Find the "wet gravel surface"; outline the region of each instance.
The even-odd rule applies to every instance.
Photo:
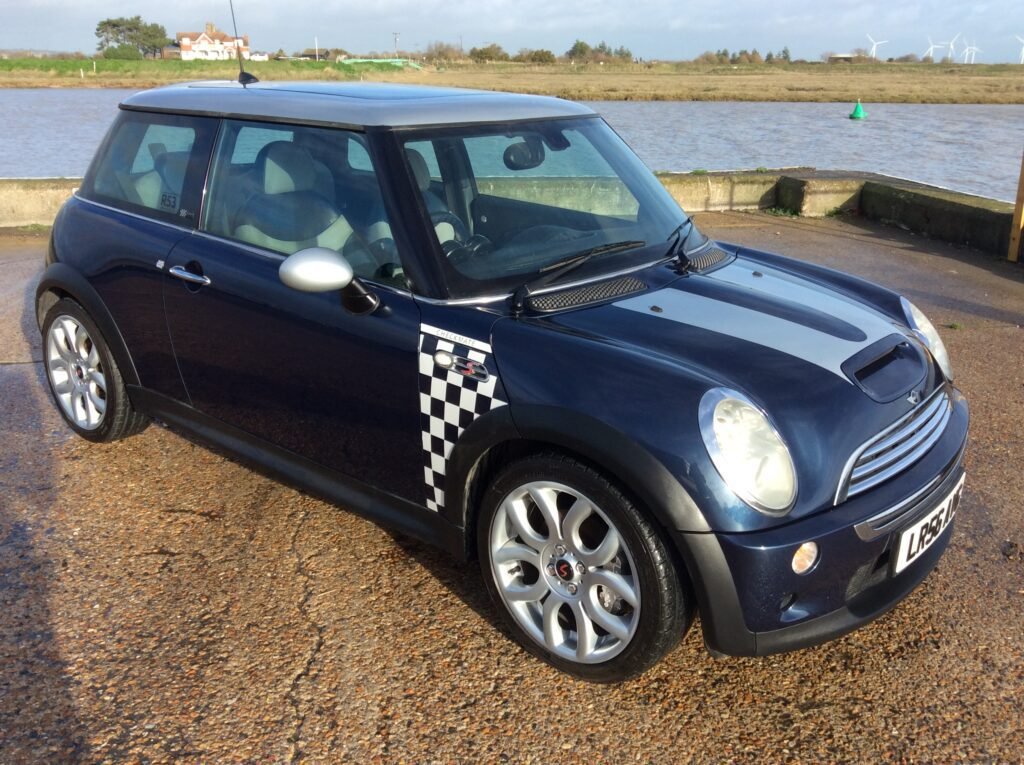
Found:
[[[700,226],[723,239],[781,251],[862,274],[905,292],[940,326],[973,413],[966,493],[947,554],[924,584],[891,614],[850,636],[819,648],[770,658],[714,660],[703,650],[698,625],[662,663],[638,680],[615,686],[589,685],[564,676],[527,656],[499,628],[474,568],[267,479],[159,427],[114,445],[93,445],[70,436],[46,394],[30,299],[46,242],[41,239],[0,238],[0,762],[128,761],[135,762],[434,762],[927,761],[1005,762],[1024,758],[1024,555],[1024,472],[1020,469],[1024,415],[1024,268],[859,221],[803,221],[737,213],[699,216]]]

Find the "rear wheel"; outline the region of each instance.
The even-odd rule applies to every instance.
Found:
[[[594,469],[568,457],[551,453],[528,457],[509,466],[498,475],[485,497],[478,529],[479,556],[487,588],[523,647],[562,670],[589,680],[609,682],[636,676],[658,661],[685,634],[693,610],[663,540],[645,516],[614,484]]]
[[[97,327],[81,306],[66,297],[50,308],[43,320],[44,360],[51,393],[65,421],[81,436],[92,441],[112,441],[140,432],[148,423],[148,419],[132,408],[119,370]]]

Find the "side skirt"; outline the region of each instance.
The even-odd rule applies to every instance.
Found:
[[[137,409],[198,441],[220,449],[247,466],[381,525],[445,550],[460,560],[465,560],[467,555],[463,529],[452,524],[440,515],[313,462],[202,413],[182,403],[138,386],[128,386],[129,397]]]

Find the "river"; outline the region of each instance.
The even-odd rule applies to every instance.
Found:
[[[595,102],[588,105],[603,115],[650,167],[661,170],[720,170],[808,166],[826,169],[872,171],[1008,201],[1015,196],[1024,139],[1024,105],[978,105],[864,104],[869,116],[865,121],[848,120],[849,104],[717,102]],[[118,102],[134,91],[107,89],[0,89],[0,110],[5,128],[0,132],[0,177],[76,177],[83,174],[115,111]]]

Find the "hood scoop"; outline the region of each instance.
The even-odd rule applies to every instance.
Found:
[[[842,371],[871,398],[880,403],[890,402],[912,390],[923,382],[927,376],[928,360],[925,353],[917,344],[901,334],[892,334],[866,347],[843,363]]]

